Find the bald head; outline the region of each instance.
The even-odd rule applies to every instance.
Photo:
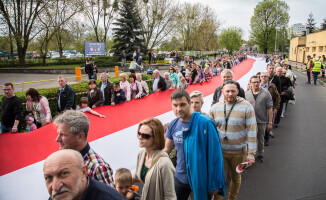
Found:
[[[65,149],[52,153],[45,161],[43,167],[43,171],[46,185],[50,196],[53,200],[60,199],[79,199],[85,191],[87,186],[87,175],[88,167],[84,163],[83,158],[79,152],[74,150],[69,149]]]
[[[57,151],[53,153],[47,157],[44,163],[43,169],[54,164],[55,163],[60,163],[63,161],[69,160],[69,164],[70,163],[81,169],[84,165],[84,161],[82,156],[81,156],[80,152],[70,149],[66,149],[58,151]]]

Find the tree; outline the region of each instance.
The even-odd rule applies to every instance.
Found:
[[[160,50],[165,51],[167,51],[180,50],[182,46],[181,42],[175,37],[171,37],[173,38],[169,41],[162,42],[160,46]]]
[[[173,0],[151,0],[147,1],[138,1],[138,5],[141,21],[141,25],[144,32],[143,38],[145,41],[144,46],[148,49],[152,49],[157,46],[161,44],[165,39],[167,37],[172,33],[175,26],[176,21],[175,16],[178,11],[178,4]]]
[[[321,30],[326,30],[326,19],[323,19],[323,23],[321,23]]]
[[[312,12],[310,12],[307,20],[307,29],[309,29],[309,33],[313,33],[316,27],[316,22],[313,21],[315,21],[313,16]]]
[[[242,32],[240,28],[232,27],[233,28],[226,29],[221,32],[220,37],[220,43],[222,46],[224,48],[228,50],[228,52],[232,54],[234,51],[239,50],[242,44]]]
[[[272,47],[275,42],[275,37],[271,38],[277,27],[286,27],[289,21],[289,16],[288,12],[290,7],[283,1],[277,0],[266,0],[258,3],[254,10],[254,14],[251,18],[250,24],[251,26],[251,37],[258,45],[261,51],[265,53],[273,49]]]
[[[113,28],[114,34],[114,45],[112,49],[117,57],[120,54],[123,49],[126,51],[127,58],[131,58],[134,50],[140,48],[143,52],[145,49],[143,42],[142,36],[144,32],[141,28],[141,20],[139,16],[138,12],[136,8],[136,0],[122,0],[121,4],[122,3],[119,14],[121,15],[116,21],[118,22],[112,23],[118,28]]]
[[[57,41],[60,37],[59,46],[59,52],[61,57],[63,48],[62,43],[62,36],[64,32],[64,27],[70,19],[71,20],[74,15],[79,12],[81,7],[81,3],[77,0],[52,0],[53,3],[48,5],[45,9],[43,13],[38,17],[40,22],[42,32],[41,33],[40,37],[38,37],[39,43],[39,48],[40,54],[43,60],[43,65],[47,64],[46,63],[46,58],[48,51],[49,44],[53,36],[57,36]]]
[[[38,34],[40,30],[34,25],[37,21],[37,17],[44,9],[50,1],[41,0],[31,1],[12,0],[10,1],[0,1],[0,11],[3,18],[7,24],[16,42],[17,49],[19,60],[19,67],[25,67],[25,56],[30,40],[34,38]]]
[[[105,43],[107,39],[109,29],[113,21],[117,16],[117,12],[119,7],[118,0],[113,0],[113,2],[111,5],[111,0],[85,0],[84,11],[87,17],[90,22],[95,34],[96,38],[96,42],[103,42]],[[100,23],[104,24],[101,28]]]
[[[206,49],[206,45],[210,44],[214,44],[215,48],[218,44],[216,42],[215,45],[212,39],[217,39],[216,33],[220,27],[220,23],[217,18],[215,11],[208,6],[204,6],[199,3],[195,4],[185,3],[180,7],[180,11],[176,17],[178,22],[176,26],[177,34],[182,41],[183,45],[183,50],[198,50],[202,49],[202,50]]]

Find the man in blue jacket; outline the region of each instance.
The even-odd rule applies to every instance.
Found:
[[[200,200],[211,199],[212,195],[219,194],[224,196],[224,189],[225,185],[224,180],[224,175],[223,158],[217,129],[212,120],[200,113],[191,111],[191,103],[189,94],[184,90],[175,90],[171,96],[172,107],[177,118],[170,123],[166,133],[166,141],[164,150],[169,154],[175,145],[177,149],[177,161],[175,177],[175,187],[176,195],[178,200],[187,200],[191,192],[193,192],[195,200]]]

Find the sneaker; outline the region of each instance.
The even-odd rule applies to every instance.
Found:
[[[281,115],[281,118],[284,118],[284,115]]]
[[[269,142],[267,141],[265,141],[264,144],[264,146],[269,146]]]
[[[276,138],[275,137],[274,133],[270,131],[269,134],[272,138]]]
[[[258,156],[258,160],[260,163],[264,163],[264,159],[263,156]]]

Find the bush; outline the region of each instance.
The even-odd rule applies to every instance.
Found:
[[[52,117],[56,116],[58,114],[57,107],[57,100],[56,96],[58,88],[49,88],[47,89],[37,89],[40,94],[48,99]],[[86,97],[89,90],[88,81],[82,81],[82,82],[74,84],[68,85],[72,87],[76,94],[76,105],[78,105],[81,98],[82,97]],[[23,129],[26,127],[25,116],[31,113],[26,110],[26,92],[15,92],[15,95],[20,99],[23,104],[22,119],[22,123]],[[142,79],[147,82],[149,88],[151,94],[152,92],[153,76],[146,74],[142,74]],[[115,83],[120,81],[120,77],[113,77],[108,79],[112,82]],[[2,101],[2,99],[4,95],[0,95],[0,104]],[[97,80],[98,85],[99,84],[101,80]],[[0,113],[1,111],[1,106],[0,108]]]

